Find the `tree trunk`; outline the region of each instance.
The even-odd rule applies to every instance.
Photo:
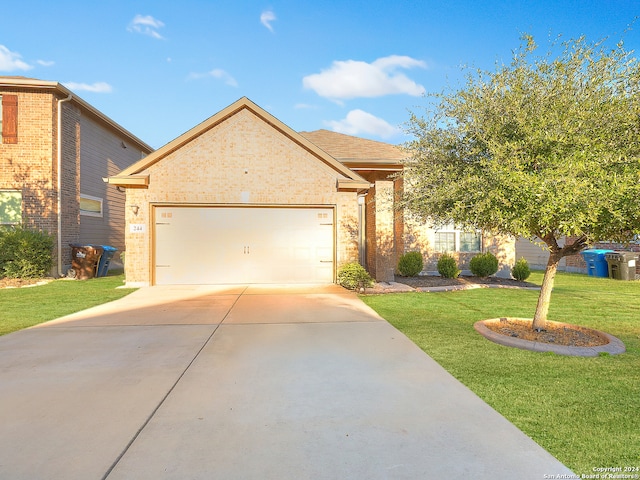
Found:
[[[539,331],[545,329],[549,309],[551,294],[553,287],[558,265],[562,257],[562,255],[558,253],[551,253],[547,264],[535,312],[532,324],[532,329]]]

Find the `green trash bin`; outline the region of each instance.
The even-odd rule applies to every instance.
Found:
[[[605,256],[608,266],[609,277],[613,279],[624,280],[635,280],[636,264],[636,253],[632,252],[614,251],[615,252],[606,253]]]

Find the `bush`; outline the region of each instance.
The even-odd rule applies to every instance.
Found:
[[[423,262],[423,258],[421,253],[416,251],[412,251],[402,255],[398,263],[397,267],[400,274],[404,276],[411,277],[418,275],[422,271],[424,266]]]
[[[17,227],[15,228],[0,229],[0,277],[19,278],[37,278],[49,275],[52,265],[53,237],[46,232],[33,231]]]
[[[461,272],[458,268],[455,258],[447,254],[443,254],[438,261],[437,265],[437,269],[439,273],[442,277],[449,278],[457,278]]]
[[[343,265],[338,272],[338,283],[342,286],[349,289],[354,290],[362,288],[371,287],[374,285],[374,281],[366,270],[358,263],[353,262]]]
[[[525,280],[530,276],[531,272],[527,260],[524,258],[520,258],[515,264],[512,269],[511,273],[514,279],[521,281]]]
[[[498,270],[498,261],[496,257],[491,253],[487,252],[487,253],[475,255],[471,260],[469,266],[471,271],[473,275],[484,278],[495,274]]]

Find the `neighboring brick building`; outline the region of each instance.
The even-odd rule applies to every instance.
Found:
[[[58,83],[22,77],[0,77],[1,116],[0,173],[0,224],[18,224],[52,233],[55,238],[54,261],[54,276],[62,275],[69,269],[71,262],[71,250],[68,243],[112,245],[120,250],[124,250],[124,192],[106,186],[101,178],[114,175],[149,154],[153,149],[70,91]]]

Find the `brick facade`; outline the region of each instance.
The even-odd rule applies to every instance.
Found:
[[[422,253],[424,264],[423,274],[432,274],[437,272],[437,264],[442,254],[435,251],[433,244],[435,229],[425,223],[411,219],[405,219],[405,252],[418,251]],[[509,277],[513,266],[516,260],[515,247],[515,240],[509,236],[482,234],[480,251],[492,253],[498,259],[499,269],[496,276]],[[469,261],[480,252],[447,252],[457,260],[458,268],[464,271],[469,271]]]
[[[126,231],[127,257],[125,264],[128,285],[148,285],[153,283],[153,259],[154,241],[153,206],[167,204],[257,206],[332,206],[336,213],[336,255],[337,267],[345,263],[358,260],[358,214],[357,191],[338,191],[336,183],[336,171],[249,110],[244,109],[204,132],[200,133],[180,148],[162,157],[158,162],[139,172],[140,175],[149,175],[149,188],[128,188],[127,193],[127,224],[142,226],[142,231]],[[133,206],[139,207],[136,214]]]
[[[395,199],[402,193],[402,180],[394,177],[394,174],[387,171],[372,171],[358,172],[372,184],[365,198],[366,260],[365,267],[372,276],[379,280],[390,281],[389,267],[395,269],[400,256],[404,253],[404,221],[402,213],[394,208]],[[392,202],[382,209],[376,202],[379,185],[386,185],[378,182],[391,182],[393,186],[393,197]],[[378,272],[378,265],[382,261],[378,259],[379,249],[383,245],[387,245],[384,263],[387,273]],[[379,222],[377,218],[378,209],[387,215],[385,222]],[[388,190],[387,196],[392,193]]]
[[[371,275],[379,281],[393,281],[393,271],[402,255],[410,251],[418,251],[422,253],[425,266],[423,273],[437,273],[436,264],[441,255],[434,251],[433,241],[434,231],[422,222],[413,221],[401,210],[395,206],[403,193],[403,180],[401,174],[407,153],[398,146],[323,130],[301,133],[370,182],[370,187],[365,197],[366,213],[365,220],[366,238],[365,242],[366,254],[363,264]],[[515,240],[508,237],[497,237],[485,236],[480,250],[494,253],[500,262],[498,276],[508,276],[515,261]],[[453,252],[461,269],[467,270],[470,259],[479,252]],[[380,192],[382,185],[384,192]],[[392,194],[393,200],[389,201]]]

